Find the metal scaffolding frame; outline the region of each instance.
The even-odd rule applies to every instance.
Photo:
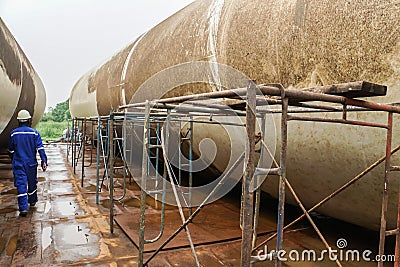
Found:
[[[400,220],[400,204],[398,211],[397,229],[387,231],[386,226],[388,202],[389,178],[390,172],[400,170],[400,166],[392,166],[390,160],[392,154],[400,150],[400,145],[392,149],[393,114],[399,114],[400,110],[398,106],[354,99],[354,97],[365,97],[386,94],[386,87],[364,82],[356,82],[336,85],[312,88],[305,90],[287,89],[279,85],[262,85],[256,86],[252,83],[246,88],[233,89],[229,90],[163,99],[151,102],[139,103],[121,106],[119,109],[138,108],[143,110],[142,116],[138,117],[144,128],[142,173],[139,239],[139,266],[145,266],[172,240],[183,230],[185,230],[197,265],[199,266],[196,252],[187,226],[205,205],[207,201],[217,189],[213,190],[187,219],[184,215],[178,197],[176,198],[179,211],[181,215],[182,223],[172,235],[168,237],[148,259],[144,260],[144,248],[146,243],[156,242],[163,233],[163,218],[164,206],[162,209],[160,234],[152,240],[144,240],[146,201],[146,180],[152,176],[148,174],[149,151],[152,147],[157,149],[157,164],[162,150],[164,162],[164,183],[168,175],[172,181],[173,174],[165,151],[167,139],[161,134],[161,141],[154,145],[150,143],[150,121],[160,121],[159,113],[152,113],[156,110],[168,114],[169,110],[179,108],[178,104],[190,100],[191,106],[185,106],[184,111],[192,116],[208,116],[220,112],[226,115],[226,110],[218,105],[201,104],[196,101],[205,98],[231,98],[238,100],[239,95],[246,108],[243,111],[243,105],[237,109],[233,107],[235,114],[246,118],[245,123],[246,130],[249,141],[249,154],[240,156],[247,159],[243,180],[242,193],[241,216],[240,224],[242,228],[241,259],[241,266],[250,266],[252,252],[256,251],[262,245],[276,237],[276,251],[281,251],[284,238],[284,230],[306,217],[325,246],[329,250],[330,246],[310,215],[310,213],[359,180],[385,160],[384,186],[383,191],[379,245],[379,256],[384,255],[385,238],[389,235],[396,235],[395,266],[399,264]],[[386,154],[365,170],[311,208],[306,208],[291,185],[286,173],[287,167],[288,125],[289,121],[307,121],[344,124],[359,126],[380,128],[386,130]],[[279,176],[279,183],[278,216],[276,233],[257,245],[257,230],[260,199],[260,188],[253,192],[250,188],[251,181],[256,175],[266,174]],[[274,159],[275,167],[268,169],[256,168],[255,163],[255,146],[256,142],[255,129],[256,118],[260,118],[265,127],[265,115],[269,113],[281,113],[281,137],[279,162]],[[388,113],[386,124],[347,119],[347,114],[352,111],[378,111]],[[289,224],[285,226],[284,216],[286,188],[288,189],[303,212],[301,216]],[[313,117],[301,116],[291,114],[321,112],[328,114],[332,112],[342,112],[342,118]],[[114,112],[107,118],[108,124],[108,151],[114,151],[113,130]],[[111,171],[109,189],[111,206],[110,211],[110,228],[113,233],[113,176]],[[263,99],[271,105],[280,105],[275,109],[263,109],[256,92],[261,92]],[[172,183],[174,193],[177,197],[180,183]],[[269,152],[264,140],[263,128],[261,132],[261,145]],[[97,151],[97,175],[99,172],[99,145]],[[281,266],[281,261],[274,254],[276,266]],[[72,146],[72,163],[76,152],[76,146]],[[190,116],[191,132],[195,122]],[[160,193],[163,198],[165,191],[165,184]],[[112,167],[114,153],[110,153]],[[378,262],[378,267],[383,266],[383,262]],[[342,266],[340,262],[336,260],[337,266]],[[129,112],[125,112],[123,116],[127,117]],[[97,118],[99,124],[102,118]],[[237,167],[237,161],[233,168]],[[231,169],[226,176],[230,175]]]
[[[67,150],[67,159],[70,155],[74,174],[76,174],[76,170],[79,164],[81,168],[80,177],[81,175],[81,186],[84,186],[85,169],[93,164],[93,152],[96,151],[96,204],[99,204],[99,195],[104,185],[107,189],[110,197],[110,232],[113,233],[114,227],[114,201],[120,201],[125,197],[127,190],[127,178],[131,184],[131,177],[124,158],[123,145],[122,143],[123,139],[121,135],[116,129],[121,128],[124,120],[124,114],[112,112],[109,116],[103,116],[83,118],[74,118],[70,120],[71,126],[68,124],[68,131],[71,132],[71,137],[68,143]],[[123,191],[121,196],[114,197],[114,186],[116,182],[120,183],[114,176],[117,170],[122,170],[122,185]],[[122,165],[117,167],[115,160],[118,155],[121,159]],[[87,153],[84,152],[90,152],[90,161],[88,165],[86,159]],[[102,177],[99,171],[102,167],[104,169]],[[92,131],[87,131],[89,126]]]

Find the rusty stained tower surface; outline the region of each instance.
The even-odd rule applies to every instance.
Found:
[[[38,75],[33,68],[31,64],[11,33],[0,17],[0,91],[1,95],[0,100],[0,148],[6,147],[8,140],[10,131],[18,126],[17,114],[20,109],[25,109],[29,111],[32,116],[32,122],[33,126],[37,124],[43,115],[46,103],[46,95],[43,83]]]
[[[362,80],[389,85],[389,97],[394,94],[398,86],[395,80],[400,71],[399,43],[400,31],[392,22],[400,19],[399,4],[394,1],[369,1],[365,0],[347,1],[282,1],[205,0],[194,2],[148,31],[103,64],[93,69],[79,79],[71,93],[71,110],[74,116],[93,115],[97,112],[102,115],[108,114],[110,109],[117,107],[125,102],[129,103],[133,95],[141,84],[157,72],[177,64],[193,61],[206,61],[226,64],[239,70],[258,83],[281,83],[286,87],[304,87]],[[215,69],[213,79],[218,82],[218,69]],[[125,99],[122,99],[121,90],[125,90]],[[91,107],[80,108],[85,103]],[[146,97],[151,98],[152,91]]]
[[[157,96],[159,88],[135,95],[140,85],[156,73],[177,64],[193,61],[208,61],[212,70],[210,81],[217,83],[222,78],[214,62],[225,64],[241,71],[257,83],[279,83],[288,88],[300,88],[363,80],[388,86],[388,96],[369,99],[376,102],[391,103],[400,102],[400,30],[394,22],[400,20],[400,3],[396,1],[341,0],[337,1],[311,1],[257,0],[253,1],[235,0],[203,0],[194,2],[142,35],[107,61],[91,70],[80,78],[72,90],[70,97],[71,114],[77,117],[86,116],[107,115],[135,97],[134,101],[143,101]],[[349,126],[339,127],[335,125],[312,122],[292,122],[289,126],[287,176],[306,206],[313,205],[384,154],[385,134],[380,130]],[[378,229],[380,221],[380,203],[383,184],[381,167],[367,175],[363,182],[357,184],[317,210],[321,213],[372,229]],[[222,88],[196,85],[178,87],[168,93],[166,97],[204,92]],[[221,144],[225,143],[226,135],[206,129],[197,133],[194,144],[206,136]],[[389,214],[389,226],[394,228],[397,211],[397,190],[390,192]],[[386,121],[384,114],[350,113],[358,119],[376,122]],[[269,179],[261,188],[273,196],[277,197],[277,180]],[[230,154],[229,147],[221,147],[214,166],[219,170],[224,164],[224,155]],[[395,115],[393,146],[400,142],[399,128]],[[393,188],[398,188],[398,174],[392,174]],[[288,202],[295,203],[289,195]],[[394,161],[400,158],[394,155]]]

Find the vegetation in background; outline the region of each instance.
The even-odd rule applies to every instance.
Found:
[[[34,129],[38,130],[44,142],[45,141],[53,141],[61,138],[62,136],[63,130],[68,128],[68,121],[71,117],[69,110],[69,101],[67,100],[57,104],[54,108],[50,107],[48,112],[45,113],[39,123]]]

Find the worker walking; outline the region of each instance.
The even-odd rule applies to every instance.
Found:
[[[37,164],[36,154],[38,151],[41,159],[41,166],[43,171],[46,171],[47,167],[47,158],[40,134],[35,130],[30,127],[31,123],[31,114],[25,109],[19,111],[17,116],[19,127],[13,130],[10,135],[10,139],[8,147],[9,154],[12,159],[12,167],[14,178],[14,184],[17,189],[18,197],[19,215],[25,217],[28,212],[28,202],[30,206],[35,206],[37,199]]]

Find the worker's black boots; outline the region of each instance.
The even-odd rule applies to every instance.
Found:
[[[28,213],[28,211],[26,210],[22,210],[24,211],[20,211],[19,216],[22,217],[26,217]]]

